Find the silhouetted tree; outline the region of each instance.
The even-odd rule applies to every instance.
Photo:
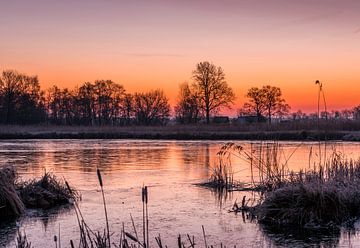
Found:
[[[70,90],[66,88],[61,91],[61,102],[60,115],[64,125],[71,125],[76,124],[75,118],[77,117],[76,114],[76,110],[74,102],[75,102],[75,92]]]
[[[78,107],[76,104],[76,91],[72,91],[66,88],[64,89],[60,89],[56,86],[54,86],[48,90],[47,102],[48,110],[48,118],[51,123],[56,124],[70,125],[77,124],[79,118]]]
[[[178,122],[183,123],[197,123],[200,118],[201,113],[200,102],[200,101],[196,94],[194,94],[191,90],[188,84],[189,83],[184,83],[180,85],[180,88],[176,106],[174,108],[175,112],[175,116]]]
[[[196,93],[196,96],[200,99],[201,107],[205,114],[207,123],[211,122],[210,121],[210,114],[214,111],[216,111],[223,107],[228,107],[228,109],[235,99],[235,95],[232,90],[228,85],[225,79],[225,73],[221,67],[217,67],[213,64],[206,61],[197,64],[196,68],[193,72],[193,76],[194,82],[193,87]]]
[[[353,115],[353,111],[348,109],[345,109],[341,111],[341,115],[342,119],[349,120],[350,120]]]
[[[355,107],[354,107],[353,111],[353,115],[355,120],[360,120],[360,105],[359,105]]]
[[[272,116],[275,114],[280,115],[280,116],[285,114],[289,112],[290,108],[290,107],[285,101],[282,97],[282,93],[280,88],[268,85],[267,85],[263,87],[264,95],[264,103],[269,123],[271,123]]]
[[[243,107],[240,109],[239,113],[247,115],[254,114],[257,116],[257,120],[258,122],[263,119],[263,115],[265,110],[265,103],[264,99],[265,95],[264,90],[261,89],[257,87],[253,87],[248,90],[246,96],[249,100],[249,102],[245,103]]]
[[[275,115],[282,116],[288,113],[290,109],[290,107],[285,101],[282,97],[282,93],[280,88],[268,85],[261,87],[261,89],[256,87],[250,88],[246,96],[250,101],[245,103],[242,109],[242,112],[254,114],[258,117],[258,121],[262,116],[267,116],[269,124],[271,122],[272,116]]]
[[[75,102],[78,109],[78,116],[80,120],[80,123],[86,125],[93,125],[96,117],[95,108],[95,102],[94,85],[89,82],[85,82],[78,90]]]
[[[133,108],[135,116],[137,123],[143,125],[164,124],[168,121],[170,114],[170,106],[167,98],[162,90],[155,90],[145,93],[135,93],[134,98],[134,104]]]
[[[131,121],[134,116],[134,108],[133,110],[134,102],[134,98],[132,94],[126,93],[124,96],[122,106],[121,104],[120,111],[120,124],[124,125],[128,125],[131,124]]]
[[[300,110],[296,111],[298,112],[293,112],[291,115],[293,120],[301,120],[306,119],[309,117],[305,114],[307,113],[304,113]]]
[[[46,98],[48,113],[48,119],[50,123],[57,124],[61,124],[62,120],[62,117],[60,113],[61,112],[62,104],[62,94],[61,90],[56,86],[54,86],[47,90],[47,100]]]
[[[23,74],[21,74],[14,70],[4,70],[0,78],[0,115],[4,117],[0,121],[0,122],[8,124],[27,124],[43,122],[45,120],[46,114],[44,102],[44,92],[41,91],[37,76],[30,76]]]
[[[96,108],[97,116],[99,125],[113,123],[119,113],[119,109],[125,93],[123,86],[115,83],[110,80],[99,80],[94,82],[94,90],[95,94]]]

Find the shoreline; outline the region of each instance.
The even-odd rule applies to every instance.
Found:
[[[215,126],[157,126],[153,127],[149,126],[115,127],[108,126],[100,127],[64,126],[0,126],[0,140],[13,139],[143,139],[166,140],[269,140],[292,141],[333,141],[337,140],[342,141],[360,141],[360,131],[348,131],[338,130],[328,131],[306,130],[263,130],[259,131],[253,130],[240,130],[235,126],[217,125]]]

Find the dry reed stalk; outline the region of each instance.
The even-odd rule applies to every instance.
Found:
[[[109,248],[111,245],[110,236],[109,223],[107,210],[105,196],[103,186],[103,182],[100,170],[97,167],[97,173],[99,184],[100,185],[102,194],[103,202],[104,209],[106,222],[106,228],[107,232],[108,246]]]
[[[1,205],[0,212],[0,218],[16,217],[19,216],[25,212],[25,207],[22,201],[16,191],[15,186],[16,174],[15,170],[13,166],[6,166],[0,169],[0,207]]]
[[[143,185],[142,190],[142,205],[143,217],[142,215],[143,219],[143,246],[146,247],[146,233],[145,218],[145,188]]]
[[[20,232],[20,230],[18,230],[18,234],[16,240],[17,241],[16,244],[16,248],[32,248],[32,246],[30,242],[28,242],[27,237],[25,231],[24,232]]]
[[[205,248],[209,247],[207,245],[207,241],[204,227],[202,224],[202,229],[204,241],[205,247]]]

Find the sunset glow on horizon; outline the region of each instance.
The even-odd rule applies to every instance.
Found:
[[[260,87],[268,84],[280,87],[292,111],[314,112],[317,107],[317,88],[314,81],[319,80],[323,83],[329,110],[351,108],[360,104],[360,2],[353,0],[338,1],[334,0],[304,1],[273,0],[269,1],[236,0],[217,1],[213,0],[177,1],[154,0],[122,1],[111,0],[105,1],[57,1],[45,0],[25,1],[16,0],[0,2],[0,70],[12,69],[32,75],[38,75],[43,89],[55,86],[73,88],[85,82],[92,82],[99,79],[109,79],[124,86],[128,92],[145,91],[159,88],[164,90],[172,105],[176,102],[179,84],[186,81],[191,83],[192,72],[199,61],[209,61],[224,69],[228,83],[234,90],[237,97],[236,103],[230,114],[235,114],[237,109],[244,103],[244,96],[249,88],[255,86]]]

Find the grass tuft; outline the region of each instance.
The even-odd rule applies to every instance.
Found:
[[[17,186],[18,191],[21,198],[24,204],[28,208],[41,208],[46,209],[54,207],[61,205],[70,203],[72,199],[76,199],[78,193],[62,180],[57,178],[56,176],[50,173],[45,172],[43,176],[39,179],[35,179],[28,181],[24,182],[20,182]]]

